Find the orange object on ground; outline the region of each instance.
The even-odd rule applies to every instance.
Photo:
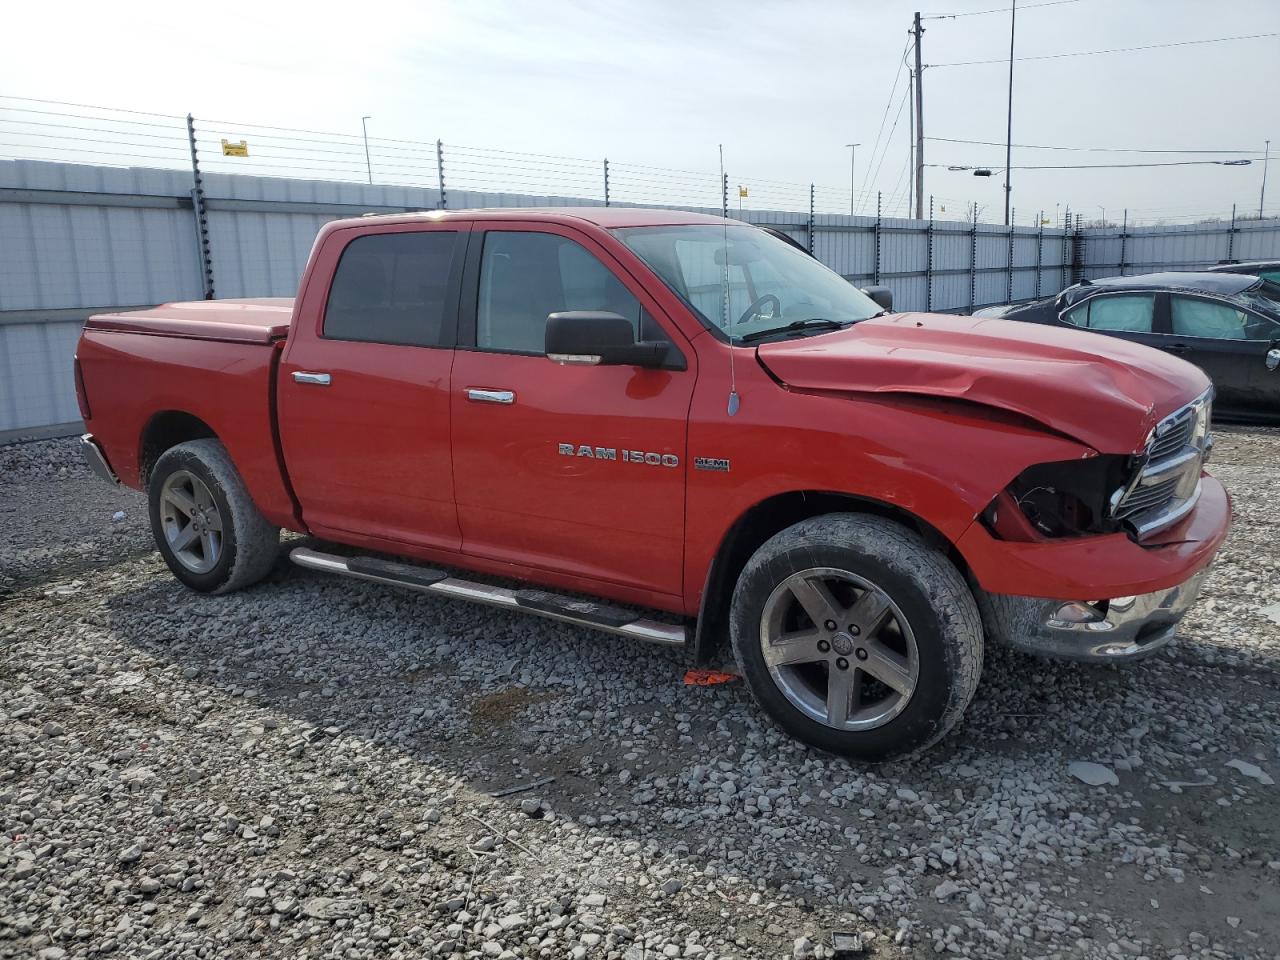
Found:
[[[704,669],[693,669],[686,672],[684,679],[684,685],[710,686],[730,682],[741,678],[736,674]]]

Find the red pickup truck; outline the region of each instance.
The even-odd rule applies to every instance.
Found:
[[[537,614],[651,642],[687,645],[699,663],[731,650],[759,704],[792,735],[829,751],[875,760],[933,744],[960,718],[978,683],[985,639],[1044,654],[1112,662],[1142,656],[1169,640],[1228,530],[1231,506],[1223,487],[1201,468],[1210,451],[1211,383],[1195,367],[1151,349],[1091,334],[982,318],[893,312],[885,290],[861,291],[783,239],[742,223],[670,211],[596,208],[438,212],[336,221],[320,230],[296,298],[183,303],[89,319],[75,365],[88,459],[104,477],[147,491],[156,544],[175,575],[193,590],[222,594],[266,576],[278,554],[280,527],[328,542],[293,548],[291,558],[304,567]]]

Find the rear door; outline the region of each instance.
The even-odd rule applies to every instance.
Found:
[[[278,411],[281,441],[289,474],[307,526],[318,535],[361,535],[404,543],[457,550],[460,541],[450,465],[449,385],[456,336],[458,295],[468,224],[450,223],[396,224],[336,231],[326,239],[308,278],[278,379]]]
[[[1280,324],[1232,302],[1210,297],[1176,293],[1170,295],[1169,326],[1166,348],[1200,367],[1215,384],[1215,410],[1238,416],[1280,413],[1280,377],[1267,367],[1267,355],[1280,335]]]
[[[695,376],[692,354],[646,291],[594,238],[558,224],[475,223],[464,284],[463,330],[454,366],[452,400],[454,478],[465,553],[679,597],[682,587],[687,418]],[[565,310],[609,311],[631,319],[641,338],[673,341],[667,369],[555,364],[543,355],[547,314]]]

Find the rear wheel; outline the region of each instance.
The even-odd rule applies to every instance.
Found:
[[[921,749],[939,740],[961,716],[976,688],[982,661],[982,638],[979,613],[970,590],[952,563],[904,526],[878,517],[837,513],[804,521],[769,539],[747,563],[734,590],[730,631],[737,660],[758,702],[785,730],[808,744],[863,760],[879,760]]]
[[[222,443],[214,438],[186,442],[166,450],[152,469],[148,489],[151,525],[158,548],[174,575],[189,588],[206,593],[224,593],[248,586],[264,578],[274,564],[279,544],[279,529],[271,525],[258,511]]]

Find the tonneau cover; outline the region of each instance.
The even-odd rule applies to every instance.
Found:
[[[90,329],[219,341],[268,344],[288,336],[294,298],[256,298],[167,303],[148,309],[118,313],[99,314],[90,317],[85,326]]]

